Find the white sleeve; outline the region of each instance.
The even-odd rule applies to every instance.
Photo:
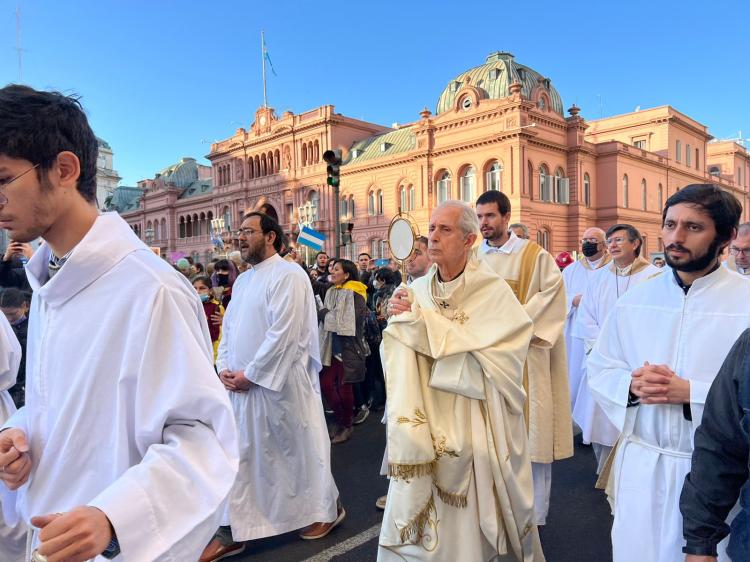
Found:
[[[237,437],[233,412],[225,390],[214,373],[210,343],[206,325],[200,322],[201,307],[186,296],[163,287],[154,301],[140,368],[134,378],[131,445],[142,458],[88,504],[103,510],[113,525],[125,560],[156,560],[168,553],[175,560],[191,559],[203,547],[195,543],[205,539],[206,524],[218,521],[217,513],[232,487],[238,468]]]
[[[22,355],[22,351],[21,346],[10,324],[4,314],[0,314],[0,392],[10,388],[15,384]]]
[[[232,307],[232,302],[230,301],[225,310],[222,322],[221,331],[221,335],[217,351],[216,366],[216,370],[220,373],[224,370],[230,369],[229,358],[229,346],[231,327],[231,315],[234,307]]]

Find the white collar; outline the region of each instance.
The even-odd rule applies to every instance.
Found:
[[[522,240],[510,229],[508,240],[500,247],[491,246],[485,238],[482,243],[482,247],[483,253],[498,253],[511,254],[515,249],[517,243]]]

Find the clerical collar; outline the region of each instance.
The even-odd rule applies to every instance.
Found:
[[[592,261],[585,257],[589,265],[592,269],[597,269],[601,263],[605,256],[605,254],[603,254],[598,260]]]
[[[516,234],[512,230],[508,231],[509,237],[507,241],[501,246],[494,246],[490,245],[488,240],[483,240],[484,252],[487,253],[503,253],[508,254],[512,253],[518,240],[520,240]]]
[[[614,263],[615,268],[615,272],[617,276],[629,276],[635,261],[628,265],[628,266],[621,268],[615,264]]]
[[[686,296],[692,285],[685,284],[679,275],[677,269],[672,269],[675,280],[677,284],[683,291]],[[706,273],[703,277],[705,277],[716,271],[721,265],[717,262],[711,270]]]

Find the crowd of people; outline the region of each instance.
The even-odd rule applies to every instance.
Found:
[[[308,268],[274,217],[260,209],[246,214],[237,234],[239,249],[203,265],[185,256],[171,265],[148,249],[116,213],[99,214],[95,206],[96,139],[78,102],[70,97],[19,86],[0,88],[0,222],[12,239],[0,265],[0,501],[0,560],[52,562],[98,559],[213,561],[238,554],[256,539],[296,531],[303,540],[321,539],[342,523],[347,513],[331,470],[331,446],[347,442],[371,411],[383,412],[387,438],[380,473],[389,478],[389,493],[375,502],[383,511],[378,560],[487,560],[539,562],[556,557],[543,551],[537,528],[547,524],[554,461],[573,456],[574,431],[595,451],[597,482],[614,515],[611,537],[614,562],[705,562],[750,560],[748,505],[750,354],[750,223],[739,224],[743,209],[734,196],[711,184],[688,185],[668,198],[663,211],[663,264],[648,261],[639,229],[623,223],[585,229],[577,249],[555,258],[530,239],[525,225],[511,222],[511,200],[500,191],[486,191],[472,205],[451,199],[432,209],[427,236],[416,239],[406,263],[379,262],[362,252],[355,261],[318,253]]]

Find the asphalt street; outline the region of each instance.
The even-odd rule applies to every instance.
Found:
[[[368,562],[376,560],[378,528],[383,515],[374,505],[376,499],[387,492],[387,480],[379,475],[385,440],[385,428],[380,423],[380,415],[373,412],[363,424],[355,427],[354,435],[349,442],[332,447],[332,463],[335,479],[347,512],[345,520],[328,537],[315,541],[302,541],[293,533],[247,543],[246,553],[226,559],[232,562],[277,562],[305,561]],[[545,527],[539,530],[547,562],[611,562],[610,534],[611,518],[603,492],[594,489],[595,475],[595,462],[592,450],[577,441],[574,458],[554,463],[550,513]]]

